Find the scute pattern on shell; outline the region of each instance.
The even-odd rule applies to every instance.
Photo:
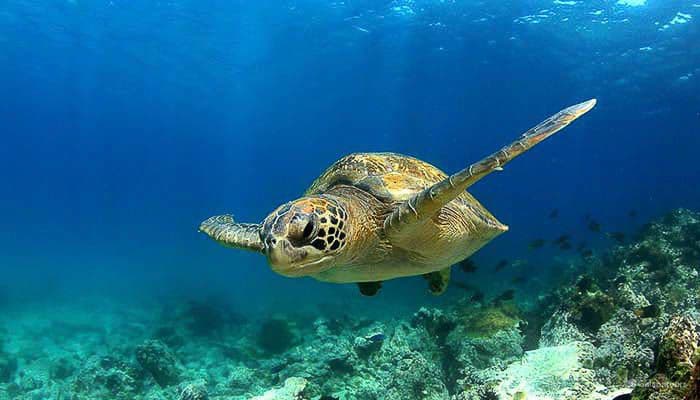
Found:
[[[354,153],[340,159],[328,168],[311,186],[307,191],[306,195],[317,195],[325,192],[334,186],[343,184],[358,187],[372,194],[383,201],[388,202],[405,200],[413,194],[429,186],[446,178],[446,174],[430,164],[415,158],[394,153]]]

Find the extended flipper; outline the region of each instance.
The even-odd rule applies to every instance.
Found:
[[[382,284],[381,280],[376,282],[358,282],[357,284],[361,294],[365,296],[372,296],[376,295],[381,288]]]
[[[524,133],[519,139],[495,153],[450,176],[442,181],[421,191],[406,201],[400,203],[384,221],[384,229],[387,234],[392,234],[400,232],[418,222],[424,221],[430,218],[445,205],[459,196],[469,187],[494,170],[500,170],[507,163],[543,140],[562,129],[594,107],[596,103],[595,98],[560,111]]]
[[[236,223],[231,215],[222,215],[211,217],[200,224],[199,231],[204,233],[219,243],[225,246],[250,250],[258,252],[262,252],[264,248],[263,242],[261,241],[259,232],[261,228],[259,224],[250,224]]]

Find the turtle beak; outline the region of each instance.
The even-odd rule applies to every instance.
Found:
[[[266,252],[269,264],[275,272],[288,277],[295,277],[305,275],[303,269],[296,268],[295,264],[297,264],[305,258],[308,253],[303,249],[296,248],[286,239],[280,239],[273,245],[267,247]]]

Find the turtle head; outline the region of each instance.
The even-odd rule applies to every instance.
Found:
[[[284,276],[293,277],[312,275],[327,270],[336,264],[345,247],[348,235],[347,212],[336,200],[319,196],[317,197],[305,197],[283,205],[276,209],[264,220],[261,232],[261,237],[267,258],[274,271]]]

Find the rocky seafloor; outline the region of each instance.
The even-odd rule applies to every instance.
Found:
[[[428,400],[635,399],[700,399],[700,214],[679,209],[644,227],[633,242],[615,247],[600,256],[591,255],[576,262],[576,272],[569,282],[525,302],[505,296],[479,301],[464,299],[447,307],[418,309],[411,317],[371,318],[349,315],[303,314],[244,318],[218,305],[201,302],[162,305],[157,309],[88,307],[81,305],[35,309],[30,319],[20,311],[6,311],[0,317],[0,400],[86,400],[91,399],[142,400],[257,400],[424,399]]]

